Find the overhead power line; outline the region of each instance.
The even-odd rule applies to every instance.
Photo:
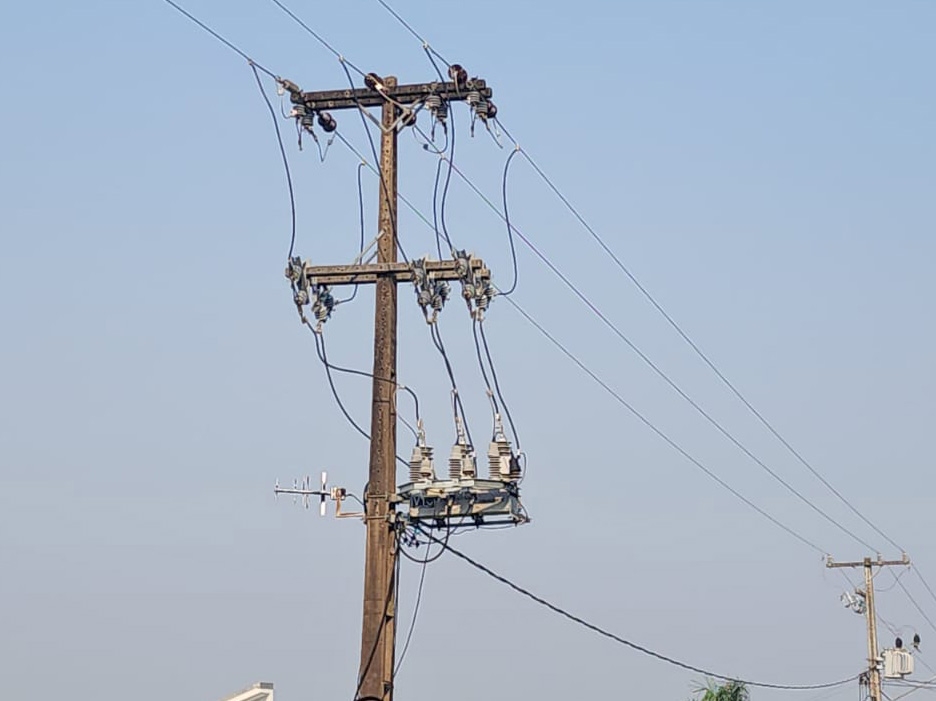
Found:
[[[895,576],[895,582],[908,598],[914,607],[934,631],[936,631],[936,624],[926,613],[900,579]]]
[[[900,552],[904,552],[903,548],[860,511],[813,466],[746,397],[687,333],[682,327],[632,272],[589,224],[534,160],[526,150],[521,147],[499,120],[498,122],[505,134],[516,146],[533,169],[592,237],[599,246],[681,338],[731,392],[784,447],[815,477],[853,513],[876,533]]]
[[[271,77],[276,78],[275,74],[253,59],[249,55],[223,36],[183,8],[172,0],[163,0],[168,4],[203,30],[234,52],[266,74]]]
[[[850,677],[839,681],[817,684],[784,684],[755,681],[718,673],[676,659],[629,640],[583,618],[539,596],[472,558],[446,542],[425,531],[420,531],[452,554],[488,576],[547,609],[601,636],[646,655],[679,668],[719,680],[740,683],[750,687],[781,690],[800,691],[827,689],[844,685],[852,682],[858,677]]]
[[[700,347],[636,276],[574,206],[531,156],[498,118],[497,122],[505,134],[515,145],[515,150],[521,152],[528,163],[613,262],[655,309],[733,394],[783,446],[853,513],[888,543],[902,552],[903,548],[865,515],[824,477],[780,432],[753,404]],[[436,51],[430,47],[428,41],[385,0],[377,0],[388,12],[422,44],[423,48],[445,63],[451,65]],[[936,601],[936,594],[930,591]]]
[[[877,549],[838,521],[804,495],[759,458],[715,418],[678,385],[670,376],[645,353],[612,321],[527,237],[515,226],[510,223],[510,228],[516,235],[563,283],[577,298],[669,386],[699,414],[744,454],[782,486],[824,519],[867,549],[873,551]],[[505,216],[471,179],[466,176],[458,167],[453,165],[453,169],[472,190],[504,221],[508,221]]]
[[[717,483],[759,514],[804,544],[821,554],[828,554],[826,550],[777,519],[736,490],[683,448],[641,413],[569,350],[511,298],[506,298],[507,302],[513,306],[524,318],[567,357],[633,415],[666,443]]]
[[[533,317],[508,296],[505,300],[509,303],[538,331],[578,367],[622,405],[673,449],[698,468],[719,485],[759,514],[806,546],[823,555],[829,552],[767,512],[735,489],[682,447],[673,439],[642,414],[560,342]],[[400,192],[399,198],[416,217],[430,230],[436,229],[433,222],[408,198]],[[338,133],[339,140],[377,176],[378,172],[346,138]]]

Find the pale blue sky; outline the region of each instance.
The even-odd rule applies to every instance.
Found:
[[[258,680],[274,681],[281,700],[350,698],[357,671],[363,543],[360,523],[319,518],[272,497],[273,482],[328,469],[333,481],[359,491],[366,476],[367,447],[336,410],[308,333],[297,324],[282,268],[288,242],[288,199],[269,117],[246,64],[160,1],[88,3],[10,3],[0,9],[0,56],[5,67],[5,108],[0,114],[0,321],[0,658],[9,695],[46,701],[70,693],[113,699],[216,698]],[[936,261],[935,6],[926,2],[713,2],[441,3],[401,0],[395,5],[444,55],[490,81],[504,122],[672,315],[821,472],[906,549],[936,585],[933,453]],[[457,545],[522,584],[638,643],[715,671],[782,683],[825,682],[859,672],[866,656],[862,620],[837,602],[845,582],[810,551],[726,493],[627,414],[504,303],[495,302],[487,322],[497,367],[531,462],[523,496],[534,523],[519,530],[464,535]],[[576,629],[450,558],[431,565],[412,648],[397,683],[400,699],[627,696],[684,699],[695,677]],[[511,172],[511,217],[634,341],[771,466],[829,513],[881,549],[886,545],[777,445],[677,338],[523,162]],[[840,559],[862,557],[862,548],[799,503],[700,419],[521,247],[519,301],[629,400],[725,480]],[[309,90],[345,87],[339,63],[266,0],[188,0],[184,5],[270,68]],[[299,206],[298,253],[319,262],[351,261],[357,239],[356,158],[336,143],[324,164],[289,141]],[[418,43],[372,0],[325,4],[295,1],[290,6],[362,68],[416,82],[434,77]],[[409,292],[401,290],[401,377],[420,394],[431,441],[444,456],[452,439],[445,372]],[[449,230],[508,283],[510,263],[503,225],[456,179],[448,203]],[[453,303],[441,319],[475,433],[486,433],[489,420],[465,311]],[[327,324],[330,356],[339,365],[369,366],[372,297],[364,292]],[[505,156],[484,134],[470,140],[461,110],[457,162],[494,198]],[[936,669],[935,634],[886,573],[879,578],[881,616],[924,637],[923,661]],[[401,142],[400,190],[429,213],[435,160],[407,135]],[[410,256],[434,251],[432,232],[404,213],[400,231]],[[366,421],[369,387],[359,379],[338,379],[353,415]],[[400,625],[408,624],[418,571],[404,562]],[[901,580],[935,621],[936,603],[911,572]],[[359,119],[338,114],[342,131],[365,150]],[[368,231],[376,227],[374,178],[366,180]],[[789,698],[789,693],[755,691],[756,699]],[[828,698],[853,698],[852,686]]]

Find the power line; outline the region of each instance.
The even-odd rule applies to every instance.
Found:
[[[903,548],[859,510],[814,467],[746,397],[702,350],[672,316],[613,251],[529,154],[498,119],[498,124],[508,138],[515,143],[515,151],[520,151],[535,171],[617,266],[684,341],[703,361],[721,381],[792,455],[804,466],[831,492],[868,526],[891,545],[903,553]],[[430,50],[429,44],[386,0],[377,0],[383,7],[423,45],[428,54]],[[936,601],[936,592],[923,580],[928,591]],[[433,54],[448,65],[447,61],[433,49]]]
[[[257,62],[237,46],[172,0],[165,0],[165,2],[171,6],[184,16],[244,59],[250,64],[255,66],[261,71],[271,77],[276,78],[276,75]]]
[[[365,74],[361,69],[347,59],[330,44],[319,34],[294,13],[283,3],[279,0],[270,0],[279,8],[337,58],[342,65],[346,64],[353,69],[363,77]]]
[[[729,379],[678,323],[614,252],[584,218],[533,159],[527,151],[522,148],[498,119],[498,124],[507,136],[515,143],[517,148],[535,171],[598,244],[601,248],[656,310],[719,379],[778,441],[832,493],[869,527],[890,544],[903,553],[903,548],[862,513],[813,466],[746,397]]]
[[[914,607],[935,632],[936,630],[936,624],[925,612],[900,579],[892,573],[895,579],[895,582],[906,595]]]
[[[672,448],[721,486],[762,516],[804,544],[823,555],[828,552],[780,521],[758,506],[732,487],[684,449],[642,414],[560,342],[511,298],[506,298],[507,302],[513,306],[525,319],[585,373],[638,419]]]
[[[517,228],[511,224],[511,229],[527,246],[565,285],[568,289],[649,367],[715,428],[750,459],[765,471],[776,481],[828,522],[866,548],[874,552],[875,548],[839,522],[811,501],[755,455],[716,419],[683,390],[679,385],[632,341],[543,253]],[[505,219],[504,215],[457,166],[452,165],[453,169],[462,179],[501,219]]]
[[[522,316],[586,374],[670,446],[714,481],[753,510],[802,543],[824,556],[828,551],[820,547],[771,515],[728,484],[697,459],[690,454],[636,409],[565,347],[528,313],[509,297],[505,298]],[[410,199],[400,193],[399,198],[430,230],[434,228],[433,222],[428,219]],[[356,156],[367,163],[358,150],[339,133],[339,140]],[[369,163],[370,170],[376,174],[376,170]]]
[[[856,677],[828,683],[803,685],[769,683],[742,679],[737,677],[717,673],[673,658],[622,637],[584,619],[520,586],[504,576],[499,574],[445,542],[444,549],[486,575],[553,612],[601,636],[628,647],[638,652],[674,666],[715,679],[743,684],[750,687],[796,691],[827,689],[844,685],[853,682]],[[444,543],[431,534],[423,531],[425,535],[437,543]]]
[[[936,594],[927,581],[924,577],[922,573],[918,568],[914,567],[913,569],[915,573],[920,580],[923,584],[928,593],[933,597],[934,601],[936,601]]]

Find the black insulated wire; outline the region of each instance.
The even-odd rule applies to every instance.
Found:
[[[518,265],[514,237],[509,215],[507,189],[509,169],[512,161],[520,150],[516,149],[507,157],[503,172],[502,185],[503,217],[507,227],[507,233],[511,256],[513,273],[513,280],[511,286],[506,290],[499,293],[504,296],[508,296],[514,292],[518,283]]]
[[[468,421],[464,409],[452,366],[446,350],[437,324],[434,323],[430,325],[430,334],[436,348],[442,356],[446,370],[452,386],[453,397],[456,417],[460,417],[462,421],[468,442],[471,447],[476,447],[471,435]]]
[[[296,207],[293,183],[288,158],[284,145],[277,115],[262,83],[256,65],[251,62],[250,66],[256,79],[258,87],[272,118],[279,149],[282,159],[285,172],[289,195],[291,216],[291,233],[287,259],[292,260],[295,246],[297,226],[296,221]]]
[[[438,257],[440,261],[443,259],[441,244],[443,238],[439,228],[438,213],[438,195],[439,185],[442,167],[445,161],[440,158],[437,165],[436,170],[433,189],[433,228],[434,226]],[[448,243],[450,251],[452,246]]]
[[[366,164],[363,160],[357,167],[357,183],[359,214],[359,221],[360,237],[358,249],[358,255],[363,257],[365,242],[365,212],[363,194],[362,171]],[[342,300],[338,300],[338,304],[346,304],[354,300],[358,294],[359,285],[355,282],[352,293],[348,298]]]
[[[336,388],[332,374],[332,370],[338,371],[368,374],[361,371],[354,371],[334,366],[328,361],[324,338],[321,334],[317,333],[311,325],[306,320],[305,324],[313,334],[315,338],[316,349],[319,359],[325,367],[327,379],[334,398],[340,410],[345,418],[365,440],[370,440],[370,434],[362,428],[352,417],[344,405]],[[404,467],[408,467],[409,463],[399,455],[395,455],[397,462],[401,463]],[[415,392],[413,396],[415,400]]]
[[[472,323],[472,330],[477,359],[480,369],[492,407],[495,418],[500,412],[497,402],[497,398],[489,380],[482,353],[478,330],[478,322],[475,318]],[[494,427],[492,427],[492,441],[495,436]]]
[[[565,609],[537,595],[465,554],[448,543],[444,543],[430,533],[421,531],[427,537],[439,544],[450,553],[486,575],[556,614],[565,618],[601,636],[658,660],[691,672],[722,681],[739,683],[751,687],[780,690],[801,691],[828,689],[851,683],[856,680],[856,676],[832,682],[817,684],[784,684],[764,682],[744,679],[711,671],[676,659],[624,638]]]
[[[518,453],[521,451],[521,447],[519,435],[517,431],[510,411],[501,391],[500,384],[489,347],[484,328],[484,322],[482,319],[478,324],[483,348],[489,365],[494,383],[494,388],[511,430]]]

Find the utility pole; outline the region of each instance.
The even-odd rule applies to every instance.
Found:
[[[868,653],[868,670],[869,694],[871,701],[882,701],[881,672],[881,660],[878,645],[873,581],[874,577],[873,567],[905,566],[910,564],[910,559],[905,553],[901,560],[891,561],[885,561],[879,556],[876,560],[866,556],[861,562],[836,562],[829,556],[826,563],[828,568],[864,568],[865,588],[863,592],[857,592],[864,597],[864,606],[867,623]]]
[[[376,292],[370,453],[368,483],[365,495],[366,552],[360,668],[356,700],[361,701],[392,701],[395,658],[396,566],[398,558],[394,508],[399,499],[396,486],[397,300],[397,283],[414,281],[414,267],[408,262],[398,263],[397,170],[397,131],[414,123],[417,110],[426,108],[444,126],[449,102],[468,101],[481,119],[495,116],[494,106],[487,101],[492,92],[481,79],[469,79],[461,66],[453,65],[450,70],[451,82],[398,85],[395,76],[381,78],[372,72],[365,77],[365,88],[311,92],[303,92],[292,82],[280,79],[280,86],[290,94],[294,115],[302,128],[311,133],[317,114],[319,126],[328,133],[337,129],[329,110],[382,108],[377,263],[315,267],[294,257],[287,269],[299,308],[315,299],[313,308],[320,323],[330,315],[334,302],[328,290],[329,286],[374,283]],[[457,260],[420,262],[420,271],[437,281],[464,280],[466,275],[476,275],[486,279],[490,276],[481,260],[471,258],[467,263]]]
[[[366,550],[361,660],[360,698],[380,700],[392,697],[392,676],[395,658],[395,583],[396,557],[394,533],[388,520],[391,496],[396,490],[396,412],[395,407],[397,359],[397,287],[395,279],[382,275],[376,281],[371,436],[368,486],[365,498],[366,528]],[[379,225],[378,264],[394,264],[397,259],[397,133],[395,126],[397,106],[386,100],[382,106]],[[387,89],[396,88],[396,77],[386,77],[383,82]]]

